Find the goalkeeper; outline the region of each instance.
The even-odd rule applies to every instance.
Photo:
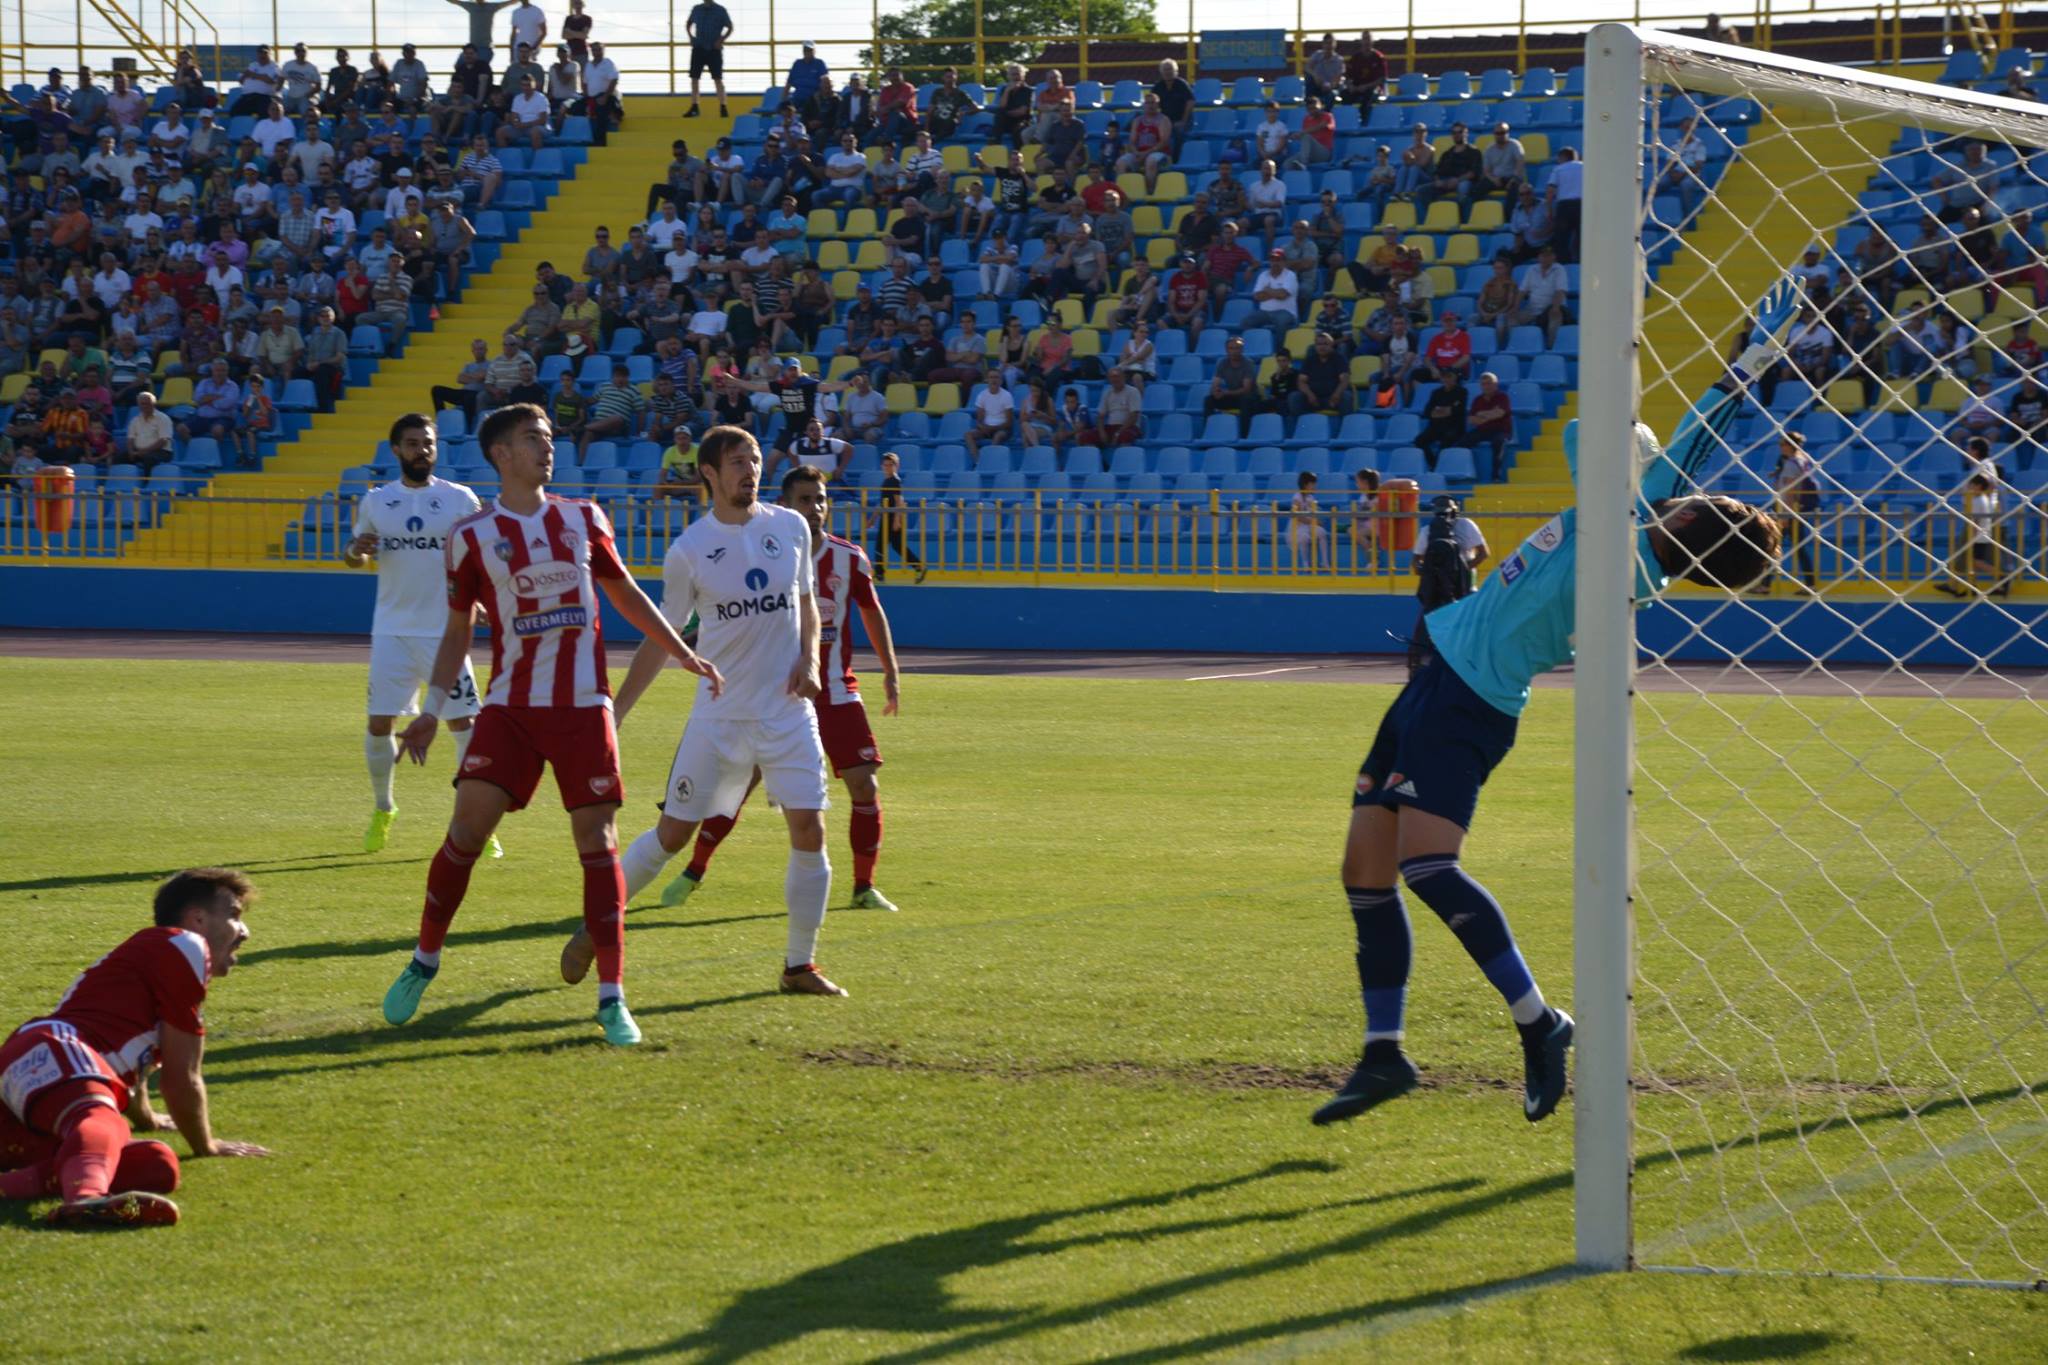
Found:
[[[1549,1116],[1562,1097],[1574,1022],[1545,1001],[1515,943],[1499,902],[1461,867],[1460,856],[1483,783],[1512,747],[1533,678],[1571,660],[1575,615],[1576,511],[1568,508],[1535,532],[1473,594],[1431,611],[1426,622],[1438,655],[1414,675],[1387,711],[1357,779],[1341,874],[1356,927],[1356,960],[1366,1015],[1364,1055],[1349,1080],[1312,1118],[1318,1125],[1351,1118],[1416,1086],[1418,1072],[1402,1050],[1403,1017],[1412,950],[1409,920],[1395,876],[1445,922],[1507,1004],[1521,1037],[1525,1064],[1524,1113],[1531,1123]],[[1731,591],[1744,589],[1776,567],[1781,529],[1762,509],[1697,492],[1696,476],[1722,442],[1722,435],[1744,408],[1747,386],[1777,361],[1777,333],[1797,307],[1797,289],[1787,280],[1763,300],[1747,351],[1681,421],[1667,453],[1640,422],[1635,428],[1641,476],[1635,597],[1644,604],[1674,577]],[[1576,479],[1575,421],[1564,432],[1566,452]]]

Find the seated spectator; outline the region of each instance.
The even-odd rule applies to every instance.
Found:
[[[694,441],[679,439],[665,449],[661,458],[657,480],[651,491],[653,496],[664,499],[682,498],[694,501],[698,498],[702,485],[696,459],[696,446]]]
[[[551,105],[531,76],[522,76],[518,90],[508,104],[505,118],[497,130],[496,146],[507,147],[516,139],[525,138],[533,151],[540,151],[550,130]]]
[[[1292,134],[1280,117],[1278,103],[1269,99],[1264,105],[1262,118],[1251,130],[1246,148],[1248,161],[1261,165],[1270,162],[1276,166],[1288,160]]]
[[[454,386],[433,386],[430,390],[430,401],[435,411],[450,407],[462,410],[473,427],[479,416],[479,404],[490,369],[490,358],[486,342],[480,337],[471,341],[471,358],[458,372]]]
[[[209,435],[224,447],[235,446],[233,437],[242,419],[242,389],[231,377],[226,359],[211,360],[208,373],[194,387],[191,418],[178,426],[181,439],[189,440],[195,435]]]
[[[1466,443],[1477,452],[1483,446],[1489,453],[1489,463],[1481,468],[1481,475],[1486,481],[1499,482],[1506,478],[1505,452],[1514,439],[1512,403],[1493,372],[1480,374],[1478,392],[1471,397],[1466,418]]]
[[[2021,461],[2030,468],[2042,460],[2041,450],[2048,445],[2048,391],[2030,374],[2020,383],[2007,408],[2006,418],[2011,439],[2032,448]]]
[[[1053,418],[1050,442],[1057,449],[1069,449],[1076,445],[1089,444],[1094,431],[1094,418],[1083,405],[1079,389],[1069,386],[1063,392]],[[1034,385],[1043,387],[1042,380],[1033,380]]]
[[[1311,471],[1304,470],[1297,475],[1297,491],[1290,503],[1288,542],[1292,562],[1295,568],[1321,569],[1328,564],[1329,532],[1323,523],[1317,498],[1318,477]]]
[[[847,376],[852,386],[840,399],[838,436],[852,443],[872,443],[881,441],[888,419],[887,404],[884,395],[873,387],[866,371],[858,369]]]
[[[1224,221],[1218,240],[1206,252],[1203,271],[1209,282],[1211,307],[1219,317],[1224,306],[1237,293],[1237,282],[1242,272],[1254,264],[1254,257],[1239,241],[1239,231],[1235,222]]]
[[[986,347],[971,314],[962,315],[959,326],[946,338],[942,366],[931,375],[931,382],[959,384],[965,392],[981,379],[986,369]]]
[[[1826,319],[1810,306],[1802,306],[1787,336],[1787,359],[1793,371],[1811,385],[1821,388],[1836,371],[1834,334]]]
[[[1311,95],[1306,101],[1302,126],[1295,144],[1295,154],[1288,163],[1292,168],[1300,169],[1328,165],[1334,157],[1336,125],[1335,116],[1321,98]]]
[[[1135,387],[1142,389],[1159,374],[1156,346],[1151,337],[1149,324],[1141,319],[1132,324],[1131,333],[1113,360],[1114,367],[1124,372]]]
[[[1285,417],[1291,413],[1294,399],[1298,395],[1300,372],[1294,365],[1291,351],[1283,346],[1276,349],[1273,356],[1273,369],[1267,374],[1261,411]]]
[[[873,141],[888,144],[899,157],[904,148],[918,133],[921,122],[917,108],[917,88],[906,79],[900,68],[891,67],[887,72],[885,79],[876,96],[876,127]]]
[[[1051,391],[1080,378],[1072,363],[1074,342],[1057,316],[1047,315],[1043,329],[1031,340],[1027,353],[1027,363],[1032,373],[1046,384]]]
[[[578,444],[579,461],[592,439],[629,441],[640,433],[647,410],[647,401],[630,379],[629,367],[624,362],[614,362],[609,383],[600,387],[594,397]]]
[[[1376,469],[1362,468],[1354,472],[1354,498],[1349,533],[1355,556],[1360,564],[1377,567],[1380,475]]]
[[[1458,313],[1446,313],[1442,320],[1442,326],[1426,349],[1426,358],[1439,383],[1448,375],[1456,375],[1461,381],[1471,370],[1471,337],[1463,330]]]
[[[1079,232],[1055,254],[1049,252],[1043,260],[1052,261],[1049,272],[1037,281],[1039,295],[1049,301],[1078,294],[1084,299],[1084,308],[1092,308],[1094,301],[1102,295],[1109,283],[1109,257],[1100,244],[1094,240],[1092,226],[1084,220],[1079,225]]]
[[[985,386],[973,393],[969,404],[974,422],[963,438],[970,455],[978,455],[980,445],[985,442],[1007,442],[1016,434],[1017,416],[1015,401],[1003,385],[1001,373],[993,369],[987,372]]]
[[[1077,175],[1085,169],[1088,159],[1086,129],[1075,114],[1072,104],[1068,102],[1060,108],[1058,116],[1041,142],[1041,151],[1036,168],[1041,175],[1057,169],[1064,170],[1070,175]]]
[[[1707,191],[1704,177],[1707,160],[1705,146],[1698,132],[1699,117],[1695,114],[1682,125],[1678,141],[1669,151],[1669,157],[1657,179],[1655,192],[1674,194],[1680,199],[1684,218],[1688,220],[1695,214]]]
[[[1270,158],[1260,162],[1258,179],[1247,189],[1246,198],[1248,213],[1242,225],[1255,234],[1270,238],[1279,232],[1282,220],[1286,217],[1287,195],[1286,185],[1279,177],[1276,163]]]
[[[1015,291],[1019,253],[1011,243],[1005,230],[997,227],[989,240],[982,245],[978,258],[979,297],[985,299],[999,299],[1011,297]]]
[[[1525,268],[1518,286],[1517,300],[1511,325],[1541,324],[1544,329],[1546,347],[1555,347],[1559,328],[1572,320],[1568,307],[1569,277],[1565,267],[1558,263],[1556,248],[1546,245],[1538,254],[1536,263]]]
[[[1468,141],[1468,129],[1461,120],[1451,126],[1452,144],[1439,155],[1415,192],[1416,212],[1419,219],[1426,218],[1429,205],[1439,197],[1456,197],[1461,217],[1469,217],[1471,202],[1481,192],[1484,167],[1482,153]]]
[[[1439,385],[1425,402],[1423,429],[1418,441],[1430,470],[1434,472],[1443,448],[1465,445],[1467,432],[1468,396],[1459,369],[1439,370]]]
[[[1299,368],[1296,390],[1289,398],[1288,415],[1297,418],[1312,411],[1345,416],[1355,409],[1355,400],[1349,379],[1349,363],[1335,345],[1334,338],[1327,332],[1319,332]]]
[[[1971,437],[1981,437],[1988,441],[2002,438],[2005,433],[2005,414],[1992,394],[1990,380],[1980,375],[1971,382],[1968,395],[1959,407],[1951,430],[1953,439],[1960,440]]]
[[[156,465],[175,458],[174,440],[176,434],[171,418],[158,408],[154,393],[145,388],[136,395],[136,411],[127,424],[125,435],[125,461],[138,465],[145,473]]]
[[[1132,119],[1124,140],[1124,149],[1113,167],[1118,174],[1135,173],[1144,175],[1147,198],[1155,194],[1160,173],[1170,165],[1174,154],[1172,121],[1162,112],[1158,95],[1148,90],[1144,95],[1142,108]]]
[[[1242,338],[1233,335],[1225,342],[1225,355],[1215,368],[1203,406],[1204,416],[1220,412],[1232,412],[1240,418],[1240,431],[1244,422],[1259,409],[1257,368],[1245,358]]]
[[[2022,316],[2014,322],[2011,334],[1998,361],[1998,368],[2005,373],[2028,374],[2039,368],[2042,362],[2042,349],[2039,342],[2031,335],[2031,320]]]
[[[1404,405],[1412,401],[1416,381],[1423,367],[1409,319],[1404,311],[1393,316],[1385,348],[1381,354],[1380,376],[1392,385],[1397,394],[1397,401]]]
[[[1526,182],[1519,189],[1507,224],[1515,239],[1510,258],[1514,263],[1519,264],[1536,258],[1555,236],[1554,191],[1548,187],[1540,198]]]
[[[1166,281],[1164,309],[1167,326],[1186,331],[1191,349],[1199,337],[1205,323],[1211,295],[1210,281],[1194,254],[1187,254],[1180,257],[1176,268]]]
[[[1411,129],[1410,141],[1400,153],[1393,192],[1397,197],[1419,196],[1435,177],[1437,156],[1428,126],[1418,122]],[[1418,206],[1418,218],[1422,212]]]
[[[1510,259],[1506,253],[1494,256],[1491,274],[1477,296],[1474,311],[1474,324],[1493,327],[1497,349],[1505,346],[1510,329],[1515,325],[1520,299],[1520,289],[1513,276]]]

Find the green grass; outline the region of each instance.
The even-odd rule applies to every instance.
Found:
[[[555,949],[575,921],[579,882],[564,819],[546,797],[503,829],[507,859],[480,867],[421,1016],[404,1032],[382,1027],[376,1003],[403,961],[447,805],[448,753],[401,775],[402,818],[384,854],[360,855],[359,667],[9,662],[0,906],[9,935],[0,1027],[47,1008],[75,972],[143,921],[152,882],[190,862],[246,865],[264,888],[244,966],[214,991],[207,1070],[218,1132],[275,1146],[274,1162],[189,1162],[180,1229],[118,1238],[50,1234],[0,1210],[0,1358],[460,1360],[1170,1358],[1694,1360],[2041,1358],[2048,1353],[2048,1296],[1811,1278],[1571,1274],[1571,1106],[1533,1129],[1519,1115],[1519,1055],[1501,1006],[1447,933],[1418,905],[1409,1045],[1433,1083],[1358,1124],[1315,1131],[1306,1116],[1356,1051],[1359,1006],[1334,864],[1354,769],[1386,690],[1315,685],[912,677],[903,718],[881,722],[888,837],[880,882],[905,913],[832,915],[819,958],[851,1000],[784,999],[772,994],[782,939],[780,821],[754,806],[685,911],[640,910],[629,926],[628,988],[648,1044],[618,1053],[597,1042],[590,993],[555,980]],[[1670,1086],[1642,1096],[1639,1245],[1666,1261],[1956,1273],[1955,1246],[1992,1274],[2048,1259],[2040,1105],[2013,1089],[2046,1077],[2037,878],[2039,713],[1986,714],[2013,756],[1933,787],[1922,762],[1883,776],[1950,809],[1944,842],[1974,841],[1969,879],[1845,753],[1870,750],[1899,716],[1959,752],[1983,731],[1955,713],[1729,697],[1685,721],[1715,762],[1645,743],[1642,1063]],[[1503,896],[1538,979],[1569,1000],[1569,694],[1541,693],[1488,796],[1468,864]],[[686,702],[669,679],[625,731],[626,838],[645,826]],[[1797,753],[1819,796],[1774,781],[1761,744]],[[1988,810],[1954,803],[1957,782],[1999,798]],[[843,809],[829,818],[844,903]]]

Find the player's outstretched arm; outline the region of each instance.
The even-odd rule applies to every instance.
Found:
[[[173,1121],[186,1140],[194,1157],[225,1156],[268,1156],[272,1153],[257,1144],[217,1139],[211,1132],[206,1091],[201,1071],[204,1038],[166,1024],[161,1027],[162,1086],[166,1105]]]
[[[421,713],[400,735],[401,749],[417,764],[423,764],[438,727],[440,705],[460,676],[460,667],[467,655],[474,631],[474,607],[451,608],[423,700]]]
[[[873,606],[861,604],[860,612],[871,646],[876,654],[882,670],[886,699],[883,714],[896,715],[900,709],[900,674],[891,629],[886,615],[878,600]]]
[[[1697,490],[1696,478],[1725,444],[1725,433],[1745,408],[1748,388],[1775,365],[1784,352],[1778,334],[1797,310],[1801,296],[1797,281],[1788,276],[1773,286],[1756,306],[1756,319],[1744,351],[1706,393],[1689,405],[1661,458],[1653,458],[1642,471],[1640,498],[1649,503]]]
[[[723,679],[717,668],[689,647],[666,617],[651,601],[630,576],[618,578],[602,578],[597,580],[616,610],[647,637],[628,673],[627,684],[632,683],[650,646],[676,660],[684,669],[708,680],[714,698],[723,692]],[[615,701],[615,713],[621,720],[631,704],[652,680],[651,672],[628,697],[624,687]]]

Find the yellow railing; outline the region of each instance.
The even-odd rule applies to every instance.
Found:
[[[1495,23],[1431,22],[1427,5],[1408,0],[1401,16],[1370,16],[1378,43],[1398,72],[1426,55],[1433,65],[1526,68],[1533,61],[1573,65],[1580,36],[1592,23],[1624,17],[1666,28],[1701,29],[1712,12],[1741,31],[1747,44],[1792,55],[1840,49],[1843,33],[1801,34],[1784,30],[1812,24],[1866,24],[1869,61],[1882,65],[1937,58],[1950,41],[1968,42],[1954,0],[1862,0],[1853,4],[1816,0],[1791,8],[1759,0],[1750,9],[1644,14],[1639,0],[1626,12],[1615,6],[1587,16],[1532,15],[1529,0],[1520,0]],[[1093,51],[1102,44],[1140,43],[1177,53],[1190,78],[1201,75],[1200,26],[1194,0],[1188,0],[1184,27],[1141,33],[1100,33],[1090,30],[1085,4],[1074,33],[1011,34],[986,31],[976,4],[974,30],[950,36],[886,34],[879,4],[872,0],[869,34],[824,43],[835,70],[873,70],[879,53],[914,69],[919,49],[956,49],[969,55],[958,64],[965,78],[993,82],[1001,76],[989,50],[1031,49],[1035,58],[1051,46],[1076,47],[1070,79],[1147,78],[1156,56],[1106,64]],[[85,4],[103,13],[118,9],[115,0],[76,0],[78,22],[63,26],[47,13],[36,16],[34,35],[22,0],[9,12],[0,0],[0,74],[26,81],[51,64],[106,66],[108,55],[147,55],[119,43],[86,39]],[[682,28],[687,0],[672,0],[666,39],[606,39],[607,54],[620,66],[624,89],[673,91],[686,85],[690,46]],[[203,70],[226,82],[240,73],[221,69],[221,34],[188,0],[157,0],[158,23],[147,26],[148,0],[131,0],[137,7],[133,23],[161,51],[197,47]],[[323,24],[323,40],[363,51],[410,40],[442,81],[466,37],[459,15],[431,33],[396,29],[370,0],[361,31],[340,34]],[[737,38],[726,45],[728,86],[737,93],[780,85],[799,42],[779,34],[772,0],[766,38]],[[2028,41],[2048,46],[2048,12],[2004,1],[1980,7],[2002,48]],[[1311,21],[1304,0],[1297,0],[1287,38],[1292,70],[1298,74],[1325,31],[1335,31],[1343,43],[1355,40],[1359,16],[1347,15],[1344,27]],[[292,42],[292,15],[272,0],[269,32],[234,36],[275,44]],[[1944,25],[1939,46],[1905,29],[1908,20],[1940,19]]]
[[[871,491],[842,494],[833,510],[832,530],[867,545],[880,568],[900,574],[916,563],[945,576],[1024,583],[1287,588],[1402,593],[1415,586],[1408,555],[1429,513],[1375,512],[1362,518],[1346,507],[1326,506],[1304,514],[1268,499],[1232,500],[1215,491],[1192,499],[1084,501],[1015,490],[990,490],[967,502],[932,499],[884,512]],[[18,513],[0,522],[0,561],[144,564],[126,554],[135,528],[160,525],[169,542],[156,542],[146,566],[225,568],[333,567],[355,511],[352,500],[194,496],[180,501],[206,514],[163,518],[164,494],[96,491],[70,498],[70,531],[50,537],[37,530],[37,504],[52,497],[17,491]],[[1950,579],[1946,565],[1967,540],[1969,524],[1950,507],[1886,503],[1874,494],[1863,505],[1833,509],[1789,529],[1784,567],[1788,578],[1810,572],[1821,590],[1925,590]],[[631,568],[658,569],[669,542],[703,511],[694,496],[597,495],[618,533],[619,551]],[[1978,588],[2013,587],[2026,597],[2048,596],[2048,568],[2040,558],[2048,536],[2048,508],[2027,502],[2007,512],[1998,527],[1998,567],[1973,578]],[[1499,563],[1543,518],[1526,512],[1467,509]]]

